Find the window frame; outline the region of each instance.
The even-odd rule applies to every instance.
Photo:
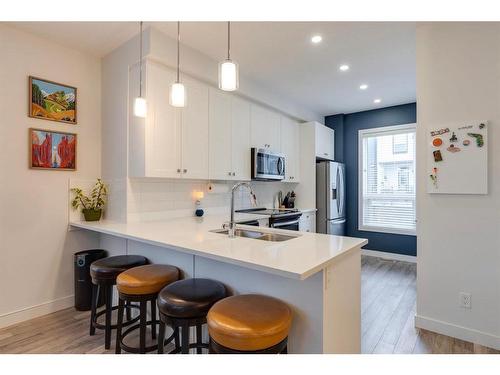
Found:
[[[415,230],[407,229],[399,229],[395,228],[364,225],[362,224],[363,214],[363,187],[364,183],[363,178],[363,160],[364,156],[363,149],[363,139],[366,135],[376,133],[382,135],[382,133],[396,133],[403,130],[413,130],[416,134],[416,123],[409,123],[405,124],[379,127],[378,128],[362,129],[358,131],[358,231],[364,231],[375,232],[392,234],[409,235],[415,236],[417,232],[416,193],[416,188],[415,191]],[[414,157],[415,171],[416,176],[416,139],[415,140],[415,153]],[[416,187],[416,177],[415,178],[415,189]]]

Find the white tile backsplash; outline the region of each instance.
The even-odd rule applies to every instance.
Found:
[[[175,217],[190,216],[194,214],[195,206],[194,191],[204,191],[201,207],[208,213],[225,213],[229,211],[231,194],[230,190],[235,182],[216,182],[228,185],[228,191],[223,193],[210,193],[207,188],[208,182],[198,180],[188,181],[129,178],[127,199],[129,220],[154,220]],[[252,181],[252,186],[257,198],[258,207],[273,207],[274,197],[280,189],[285,194],[292,189],[294,185],[277,182],[262,182]],[[251,208],[252,206],[248,190],[242,187],[235,196],[235,209]]]

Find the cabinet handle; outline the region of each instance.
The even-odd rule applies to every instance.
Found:
[[[184,168],[183,173],[187,173],[187,169],[185,169]]]
[[[235,172],[232,172],[232,176],[235,176]]]
[[[228,176],[231,176],[231,172],[228,172]]]
[[[324,153],[325,156],[328,156],[328,153]]]
[[[177,173],[181,173],[181,169],[177,169]]]

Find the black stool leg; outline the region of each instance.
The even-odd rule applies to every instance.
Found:
[[[202,349],[200,346],[202,343],[202,328],[201,324],[197,324],[196,327],[196,332],[197,354],[202,354]]]
[[[132,311],[131,307],[132,303],[129,301],[127,301],[126,306],[126,317],[127,321],[130,321],[132,318],[131,309]]]
[[[140,304],[140,353],[143,354],[145,353],[146,340],[147,308],[147,301],[141,301]]]
[[[98,285],[94,284],[92,284],[92,294],[91,307],[90,326],[90,330],[89,334],[92,336],[95,335],[95,327],[94,323],[96,319],[97,300],[98,298]]]
[[[152,319],[151,328],[151,336],[153,340],[156,339],[156,299],[154,299],[150,301],[151,307],[151,321]]]
[[[160,321],[159,326],[158,339],[157,343],[158,347],[158,354],[163,354],[164,352],[164,347],[165,331],[166,327],[164,322]]]
[[[189,325],[187,324],[183,324],[181,328],[182,328],[181,343],[182,341],[181,352],[183,354],[189,354]]]
[[[115,353],[120,355],[121,351],[121,346],[122,326],[123,322],[124,306],[124,302],[121,298],[119,299],[118,310],[117,327],[116,334],[116,338]]]
[[[105,349],[109,349],[110,348],[111,340],[111,321],[112,307],[112,303],[113,287],[111,286],[106,286],[105,289],[106,307],[105,305],[106,310],[105,315]]]
[[[288,354],[287,346],[285,346],[281,353],[282,354]]]
[[[175,326],[174,331],[175,329],[174,336],[175,348],[177,351],[180,347],[179,327]]]

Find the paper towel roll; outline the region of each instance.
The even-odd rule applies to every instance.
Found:
[[[227,193],[229,190],[229,189],[228,185],[224,184],[209,183],[207,186],[207,189],[208,193],[219,194]]]

